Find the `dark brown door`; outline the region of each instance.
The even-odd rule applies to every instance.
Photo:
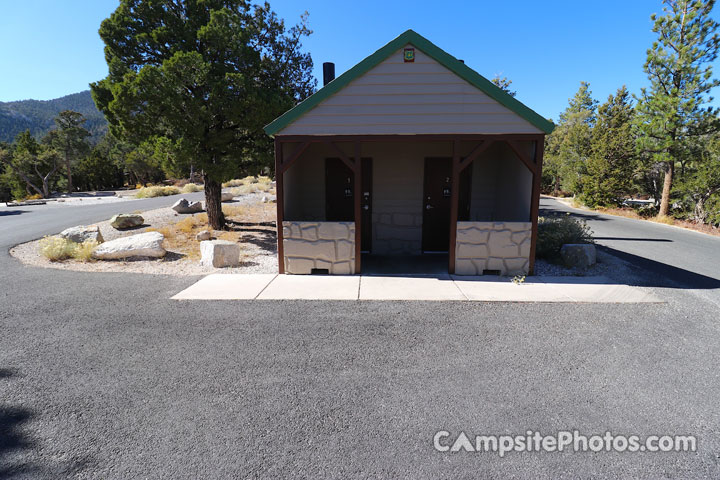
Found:
[[[460,172],[459,198],[458,221],[470,221],[470,208],[472,180],[472,164],[469,164],[464,170]]]
[[[423,210],[422,247],[423,252],[447,252],[449,248],[449,231],[450,221],[452,158],[425,158],[424,181]]]
[[[361,210],[362,214],[361,249],[364,252],[370,252],[372,247],[372,181],[372,159],[368,158],[362,158],[362,183]]]
[[[326,221],[354,221],[354,201],[353,197],[354,181],[354,176],[352,171],[340,158],[327,158],[325,165],[325,183],[326,217]]]

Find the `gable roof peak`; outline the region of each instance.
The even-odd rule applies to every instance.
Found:
[[[413,30],[409,29],[401,34],[320,89],[315,93],[267,125],[264,130],[268,135],[272,136],[279,132],[310,110],[386,59],[398,50],[409,43],[490,97],[545,133],[551,133],[555,126],[551,121],[546,119],[504,91],[459,60],[446,52]]]

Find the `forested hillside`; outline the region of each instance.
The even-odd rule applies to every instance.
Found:
[[[43,136],[55,126],[53,119],[62,111],[69,110],[81,113],[86,119],[85,127],[91,134],[91,140],[95,142],[99,141],[107,129],[107,123],[102,113],[98,111],[91,97],[90,90],[47,101],[27,100],[8,102],[0,102],[0,141],[12,142],[16,135],[28,129],[34,137],[39,138]]]

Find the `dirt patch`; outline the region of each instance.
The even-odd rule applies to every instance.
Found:
[[[218,269],[199,265],[199,242],[194,238],[199,231],[208,229],[206,213],[178,214],[169,207],[146,211],[137,211],[145,220],[143,225],[131,230],[119,231],[110,226],[109,221],[97,223],[105,241],[148,231],[159,231],[165,235],[164,247],[168,252],[163,259],[150,259],[142,258],[119,261],[97,261],[85,262],[70,260],[51,262],[39,253],[39,240],[18,245],[10,250],[10,254],[25,264],[42,267],[91,272],[122,272],[176,275],[204,275],[212,273],[277,273],[277,241],[275,221],[276,204],[272,203],[263,203],[262,198],[268,194],[248,194],[222,205],[228,221],[228,231],[212,231],[214,238],[237,242],[241,249],[240,267]]]

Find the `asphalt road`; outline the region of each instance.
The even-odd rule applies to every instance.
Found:
[[[720,391],[718,307],[708,295],[719,255],[713,239],[687,240],[695,233],[660,230],[621,219],[590,219],[600,241],[634,256],[660,269],[648,275],[667,303],[638,305],[445,303],[441,302],[175,302],[168,299],[196,279],[128,274],[85,273],[24,267],[6,254],[10,245],[73,225],[103,220],[113,213],[167,205],[175,199],[167,198],[89,207],[33,207],[20,214],[0,216],[0,268],[4,281],[0,296],[0,478],[509,478],[668,477],[717,478],[720,474]],[[524,434],[528,429],[548,434],[576,428],[583,434],[692,434],[698,437],[697,453],[510,453],[503,458],[489,453],[443,453],[433,450],[433,435],[439,430],[469,434]],[[700,273],[698,277],[664,280],[662,267]],[[709,257],[696,265],[695,249],[710,248]],[[619,238],[668,238],[671,242],[619,240]]]

